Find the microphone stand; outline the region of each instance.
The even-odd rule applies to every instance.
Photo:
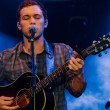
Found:
[[[37,69],[35,66],[34,52],[34,38],[35,32],[34,32],[31,30],[30,34],[31,32],[31,36],[28,41],[31,42],[31,51],[32,65],[32,83],[33,91],[31,92],[33,92],[32,96],[32,100],[33,104],[32,103],[33,109],[34,110],[36,110],[36,78],[35,69]]]

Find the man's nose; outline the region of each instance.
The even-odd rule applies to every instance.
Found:
[[[31,16],[30,23],[31,24],[35,24],[36,22],[35,23],[36,20],[32,17]]]

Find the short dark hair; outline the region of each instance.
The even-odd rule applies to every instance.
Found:
[[[20,18],[20,13],[21,9],[28,6],[37,5],[40,7],[43,13],[43,15],[45,20],[48,19],[47,15],[47,11],[44,6],[43,4],[38,1],[26,0],[23,2],[22,2],[17,11],[17,19],[19,22]]]

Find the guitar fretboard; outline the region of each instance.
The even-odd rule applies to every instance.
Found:
[[[69,70],[68,66],[69,62],[68,60],[66,63],[59,68],[57,69],[52,73],[40,81],[36,84],[36,91],[37,93],[41,91],[42,90],[52,82],[58,77],[63,74],[63,73],[68,71]]]

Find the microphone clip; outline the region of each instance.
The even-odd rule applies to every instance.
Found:
[[[29,42],[33,42],[34,40],[35,33],[37,32],[37,27],[34,25],[30,25],[28,29],[30,31],[28,32],[32,34],[31,35],[29,39],[28,40]]]

